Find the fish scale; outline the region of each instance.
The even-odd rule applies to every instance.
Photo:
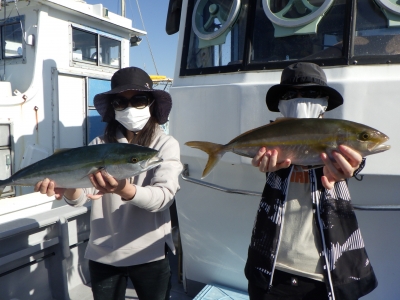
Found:
[[[191,141],[184,144],[199,149],[207,153],[209,156],[206,166],[203,172],[202,178],[208,175],[221,158],[225,152],[232,152],[239,155],[252,158],[256,155],[261,147],[265,147],[269,150],[278,150],[278,163],[290,159],[292,164],[305,166],[314,165],[324,165],[320,155],[325,152],[332,159],[332,151],[338,151],[339,144],[348,146],[357,152],[363,157],[388,150],[390,146],[382,144],[390,138],[388,136],[377,130],[366,125],[346,120],[312,118],[306,119],[284,118],[279,118],[274,122],[248,131],[236,137],[225,145],[208,142],[196,141]]]

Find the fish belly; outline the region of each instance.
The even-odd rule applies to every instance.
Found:
[[[63,172],[52,174],[39,174],[32,176],[16,179],[14,179],[9,185],[30,186],[34,186],[38,182],[48,178],[55,182],[55,187],[64,188],[87,188],[93,186],[90,181],[88,177],[86,172],[78,171],[73,172]]]
[[[139,163],[135,164],[114,165],[106,166],[105,169],[106,172],[118,180],[129,178],[133,177],[141,173],[147,171],[141,167]]]
[[[279,163],[285,161],[286,159],[290,159],[292,164],[299,165],[309,166],[310,165],[319,165],[324,164],[320,157],[320,153],[314,149],[310,146],[303,144],[305,145],[279,146],[270,146],[266,148],[269,150],[277,150],[278,154],[277,162]],[[260,146],[254,147],[245,147],[236,147],[232,148],[232,152],[241,156],[249,157],[251,158],[255,157],[261,147]]]
[[[284,147],[277,148],[278,152],[278,162],[281,162],[287,159],[290,159],[292,164],[297,165],[306,166],[317,165],[321,165],[324,163],[320,157],[320,152],[316,151],[310,147],[303,145],[298,146]]]
[[[261,147],[239,147],[235,148],[231,148],[233,149],[231,151],[236,154],[242,156],[252,158],[257,154],[260,148]]]

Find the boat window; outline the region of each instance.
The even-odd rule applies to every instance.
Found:
[[[97,44],[97,35],[93,33],[87,32],[79,29],[73,28],[73,60],[78,61],[83,61],[87,63],[97,64],[97,55],[98,51]]]
[[[87,115],[87,145],[96,137],[104,134],[104,131],[107,123],[103,122],[101,117],[99,113],[96,109],[94,105],[94,99],[95,95],[111,90],[111,84],[110,80],[99,79],[93,78],[88,78],[88,92]]]
[[[195,0],[192,16],[192,29],[190,33],[190,38],[185,69],[198,69],[218,67],[239,64],[243,63],[245,29],[246,31],[247,0]]]
[[[337,58],[343,56],[343,39],[345,19],[345,7],[346,1],[320,0],[301,0],[297,1],[287,0],[258,0],[255,11],[254,28],[252,37],[251,62],[256,63],[276,62],[277,61],[289,61],[303,59],[318,59]]]
[[[113,40],[113,39],[101,36],[100,37],[100,64],[119,68],[120,64],[120,56],[121,50],[120,52],[121,45],[120,41]]]
[[[2,55],[1,56],[2,59],[23,57],[23,40],[22,27],[21,22],[24,20],[20,17],[13,17],[15,18],[10,18],[5,22],[0,21],[1,37],[1,41],[2,45],[1,50]]]
[[[114,68],[120,68],[121,63],[120,59],[121,55],[121,41],[104,36],[96,32],[92,32],[82,29],[73,27],[72,30],[72,60],[75,62],[80,62],[100,66],[106,66]]]
[[[180,76],[222,73],[255,70],[280,69],[296,61],[311,61],[323,66],[362,64],[400,63],[400,0],[230,0],[189,0],[188,4]]]
[[[400,54],[400,1],[380,0],[375,1],[359,0],[357,2],[356,26],[353,44],[354,44],[354,56],[360,56],[393,55]]]

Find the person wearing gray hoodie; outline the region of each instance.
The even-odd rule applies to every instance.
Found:
[[[169,299],[171,273],[168,259],[166,255],[168,249],[175,253],[171,232],[171,223],[169,209],[179,188],[178,177],[182,170],[179,144],[173,137],[164,133],[160,126],[167,122],[172,105],[170,93],[152,88],[152,80],[146,72],[137,67],[128,67],[118,71],[111,77],[111,91],[95,95],[94,104],[103,121],[107,123],[104,135],[95,138],[89,145],[108,143],[133,143],[159,150],[158,156],[164,160],[159,166],[133,177],[119,181],[104,171],[88,175],[94,187],[82,189],[56,189],[51,179],[45,179],[36,185],[35,190],[66,201],[69,205],[80,206],[92,199],[91,220],[91,232],[85,256],[88,260],[94,299],[124,299],[127,285],[127,276],[131,279],[140,300],[160,300]]]

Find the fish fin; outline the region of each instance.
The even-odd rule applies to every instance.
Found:
[[[297,118],[283,117],[278,117],[275,121],[271,121],[271,122],[265,125],[255,128],[249,130],[239,135],[233,139],[227,144],[229,144],[233,143],[238,140],[244,136],[249,134],[253,132],[261,129],[262,128],[268,127],[283,121],[295,119]]]
[[[277,117],[279,118],[275,118],[277,119],[269,124],[275,124],[273,123],[277,124],[276,123],[288,120],[296,119],[297,118],[287,117]]]
[[[185,145],[201,150],[207,153],[209,156],[207,163],[203,171],[202,178],[202,179],[206,177],[211,171],[226,151],[224,151],[224,145],[209,142],[193,141],[189,141],[191,142],[186,142]]]
[[[1,197],[5,189],[9,183],[8,180],[0,180],[0,197]]]
[[[56,149],[53,154],[56,154],[64,152],[69,150],[72,148],[59,148],[61,149]]]
[[[320,168],[326,166],[323,164],[321,165],[316,165],[308,166],[309,169],[313,169]]]
[[[245,151],[241,151],[240,149],[234,148],[233,147],[232,152],[238,155],[250,158],[252,158],[257,154],[258,150],[257,151],[257,152],[253,154],[249,154],[249,153]]]
[[[87,176],[91,174],[93,174],[97,173],[97,172],[102,170],[103,169],[105,168],[103,167],[92,167],[88,172],[86,175]]]
[[[306,165],[308,166],[301,165],[301,167],[302,167],[304,171],[306,171],[319,168],[326,166],[324,165]]]

